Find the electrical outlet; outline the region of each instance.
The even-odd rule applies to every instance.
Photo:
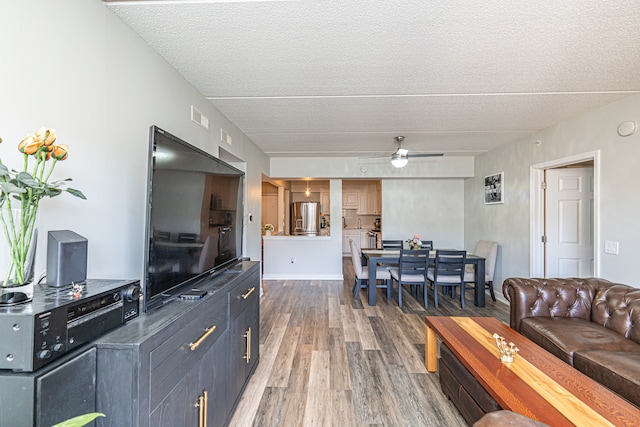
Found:
[[[615,241],[605,241],[605,250],[604,248],[605,253],[618,255],[619,253],[619,242]]]

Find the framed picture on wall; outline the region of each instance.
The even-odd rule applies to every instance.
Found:
[[[490,175],[484,177],[484,204],[493,204],[504,203],[504,172],[494,174]]]

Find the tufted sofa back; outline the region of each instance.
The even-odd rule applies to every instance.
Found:
[[[610,284],[610,286],[601,286],[596,292],[592,306],[591,320],[605,327],[613,330],[640,344],[640,289],[616,284]]]
[[[510,326],[519,332],[521,319],[529,317],[573,317],[591,320],[592,312],[592,303],[598,289],[613,286],[611,282],[601,279],[591,278],[587,279],[521,278],[508,278],[503,283],[503,294],[510,303]]]

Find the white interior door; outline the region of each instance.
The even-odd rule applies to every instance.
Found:
[[[592,277],[594,273],[594,265],[593,204],[594,196],[592,167],[550,169],[546,170],[546,219],[545,277]]]

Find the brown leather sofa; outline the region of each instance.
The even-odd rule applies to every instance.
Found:
[[[510,326],[537,344],[640,408],[640,289],[596,278],[582,279],[573,278],[568,279],[507,278],[503,284],[503,294],[510,303]]]

